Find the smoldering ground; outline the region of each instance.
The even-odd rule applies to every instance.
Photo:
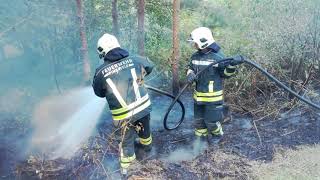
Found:
[[[179,148],[171,152],[168,156],[164,156],[163,159],[166,162],[172,162],[177,163],[183,161],[190,161],[202,153],[208,148],[208,144],[207,143],[202,141],[199,139],[195,139],[191,144],[190,146],[182,148]]]
[[[1,96],[1,101],[0,105],[2,110],[0,122],[1,126],[0,131],[1,135],[0,156],[0,173],[5,175],[5,177],[10,177],[16,166],[18,161],[23,161],[39,154],[45,155],[45,159],[71,158],[74,154],[88,139],[92,135],[96,132],[95,127],[101,114],[105,107],[106,101],[95,96],[91,87],[85,87],[72,89],[60,95],[54,95],[42,98],[34,107],[28,104],[23,91],[12,91],[5,96]],[[26,109],[33,109],[33,113],[25,114],[21,112],[22,106]]]
[[[259,145],[259,140],[255,128],[253,128],[251,119],[247,117],[237,118],[224,124],[226,133],[226,137],[221,146],[214,148],[199,144],[199,142],[193,140],[194,135],[192,125],[193,120],[192,105],[192,96],[187,93],[182,98],[186,104],[187,114],[186,118],[181,127],[174,131],[164,131],[162,124],[162,120],[164,112],[171,101],[170,99],[150,93],[153,104],[153,111],[151,115],[151,125],[153,132],[153,143],[154,151],[150,154],[145,156],[137,162],[137,169],[134,173],[142,176],[160,178],[171,178],[182,177],[191,179],[203,176],[207,177],[211,172],[214,176],[229,177],[235,177],[240,176],[244,178],[251,177],[251,173],[250,166],[248,161],[258,158],[265,160],[270,160],[273,156],[272,148],[276,146],[289,147],[298,146],[300,141],[308,144],[319,143],[318,126],[317,121],[312,120],[312,115],[300,113],[299,121],[291,121],[295,118],[293,117],[276,121],[261,121],[261,124],[257,124],[263,144]],[[35,170],[39,170],[44,177],[59,177],[64,178],[66,174],[94,179],[98,179],[104,177],[110,179],[119,179],[118,148],[118,144],[112,131],[110,114],[105,110],[99,123],[105,124],[98,129],[99,134],[94,134],[85,143],[87,148],[82,148],[77,151],[72,158],[68,160],[59,158],[55,160],[32,159],[32,164],[25,164],[20,172],[24,173],[29,172],[23,177],[39,176]],[[177,116],[171,116],[172,122],[178,118]],[[269,129],[275,129],[275,133],[270,134]],[[297,142],[291,137],[299,137]],[[177,113],[179,113],[179,107],[175,107]],[[41,166],[46,167],[41,171]],[[308,132],[302,130],[308,128]],[[77,112],[71,109],[70,112]]]
[[[272,159],[274,143],[290,147],[298,145],[302,142],[306,144],[319,143],[319,125],[309,117],[300,113],[297,120],[291,117],[287,120],[277,121],[267,121],[257,125],[264,144],[259,146],[259,139],[249,117],[244,117],[244,119],[236,118],[231,122],[224,125],[226,133],[226,138],[223,148],[219,147],[223,154],[233,152],[242,156],[232,158],[230,162],[224,161],[225,156],[215,157],[216,150],[208,152],[206,146],[199,145],[197,141],[193,141],[193,104],[191,92],[188,92],[181,98],[186,106],[186,118],[181,127],[174,131],[163,131],[163,116],[168,106],[172,99],[150,92],[153,109],[151,116],[151,127],[153,131],[154,143],[154,152],[138,163],[144,168],[152,163],[154,168],[149,171],[142,170],[136,174],[148,172],[159,173],[156,169],[163,168],[169,174],[156,177],[169,177],[173,178],[185,174],[183,177],[198,177],[203,173],[200,169],[208,169],[218,175],[233,177],[229,169],[225,170],[222,165],[229,167],[237,166],[233,172],[238,173],[247,173],[247,160],[257,158]],[[86,106],[95,107],[97,102],[90,104],[91,100],[95,98],[91,87],[87,88],[74,89],[65,92],[61,95],[55,95],[43,98],[35,107],[32,120],[35,130],[29,145],[27,141],[19,145],[19,151],[26,152],[30,144],[45,153],[45,158],[36,160],[27,156],[19,158],[32,163],[23,164],[18,172],[29,172],[24,177],[39,176],[39,172],[45,177],[65,177],[66,174],[77,175],[81,177],[111,177],[116,180],[119,170],[117,141],[109,142],[112,131],[110,114],[104,104],[106,99],[100,99],[101,103],[98,108],[83,110]],[[181,111],[177,105],[169,117],[170,126],[180,117]],[[98,116],[100,107],[105,109],[99,122],[87,114],[93,113]],[[96,123],[101,123],[107,125],[103,128],[98,129],[104,136],[99,135],[94,132]],[[190,165],[194,161],[198,166],[195,172],[190,172],[190,166],[180,166],[184,164]],[[237,170],[245,164],[245,172]],[[20,137],[17,136],[9,142],[15,142]],[[85,113],[84,117],[75,115]],[[203,162],[209,166],[204,168]],[[88,168],[81,167],[84,163]],[[7,150],[12,147],[7,144]],[[87,148],[81,148],[84,143]],[[207,161],[206,156],[212,158]],[[211,163],[213,158],[216,163]],[[5,163],[3,167],[9,165]],[[44,164],[45,169],[41,169]]]
[[[31,132],[31,127],[29,123],[30,115],[28,112],[32,110],[32,108],[30,105],[30,99],[34,98],[33,94],[29,93],[28,88],[14,88],[8,89],[4,88],[0,88],[0,153],[0,175],[6,176],[14,171],[16,165],[19,160],[24,160],[27,155],[28,149],[28,145],[30,140]],[[7,81],[2,81],[0,82],[4,83]]]

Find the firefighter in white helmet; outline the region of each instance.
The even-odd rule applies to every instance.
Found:
[[[150,130],[150,120],[151,104],[148,93],[143,82],[144,76],[151,73],[153,66],[151,62],[147,58],[135,56],[129,56],[128,52],[120,47],[120,44],[115,36],[105,33],[98,41],[97,46],[97,50],[100,58],[104,60],[104,63],[99,67],[96,70],[92,86],[96,95],[102,98],[106,98],[110,108],[114,123],[121,131],[122,141],[120,144],[120,164],[123,174],[126,174],[127,169],[136,158],[135,147],[139,147],[145,151],[150,151],[151,149],[152,138]],[[135,136],[136,132],[138,136],[138,141],[135,142]]]
[[[213,62],[224,59],[225,57],[221,50],[220,46],[216,43],[209,28],[203,27],[199,27],[192,31],[188,40],[198,50],[192,56],[188,68],[187,75],[187,79],[189,83],[195,81],[195,87],[193,96],[194,100],[195,135],[201,139],[207,139],[211,145],[219,142],[223,135],[223,131],[221,123],[223,119],[223,105],[224,101],[223,94],[224,94],[223,87],[223,79],[233,76],[236,71],[236,66],[242,62],[241,60],[234,60],[229,63],[220,63],[204,71],[197,79],[195,74]]]

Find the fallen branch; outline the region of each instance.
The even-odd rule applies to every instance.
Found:
[[[262,145],[262,142],[261,137],[256,125],[255,121],[254,119],[253,124],[254,126],[259,139],[260,145]]]
[[[189,138],[184,138],[182,139],[181,139],[170,142],[172,144],[183,141],[187,140]]]
[[[289,132],[288,132],[284,134],[280,135],[282,137],[293,133],[299,130],[297,129],[294,130]]]

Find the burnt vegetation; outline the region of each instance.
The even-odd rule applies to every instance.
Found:
[[[102,114],[92,136],[82,144],[72,157],[52,159],[50,154],[29,147],[34,129],[32,122],[35,107],[47,96],[62,94],[71,89],[86,84],[99,63],[96,53],[96,40],[105,32],[113,32],[117,34],[123,47],[136,54],[144,54],[156,64],[156,69],[145,83],[170,91],[177,92],[177,86],[185,83],[185,69],[193,50],[186,41],[191,30],[199,26],[206,26],[212,29],[216,40],[223,48],[225,54],[229,56],[241,54],[258,63],[293,90],[319,104],[320,48],[320,5],[318,0],[298,0],[294,3],[290,0],[243,0],[235,2],[223,1],[187,0],[175,1],[175,7],[181,10],[173,9],[173,1],[141,0],[82,0],[66,1],[12,0],[0,5],[0,57],[0,76],[1,80],[0,97],[0,177],[6,179],[119,179],[118,150],[119,132],[112,128],[111,116],[106,112]],[[154,108],[151,116],[154,144],[152,153],[136,162],[134,170],[131,175],[131,179],[213,179],[217,178],[236,179],[259,179],[254,163],[272,163],[276,154],[285,156],[288,149],[299,149],[302,145],[309,146],[320,143],[320,114],[278,87],[256,70],[244,64],[239,70],[236,76],[225,81],[226,101],[231,110],[231,117],[223,122],[225,136],[221,145],[195,149],[193,129],[193,104],[191,90],[184,94],[181,99],[186,106],[186,119],[178,129],[173,131],[165,131],[162,126],[162,118],[171,100],[152,93]]]

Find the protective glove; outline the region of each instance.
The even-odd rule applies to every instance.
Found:
[[[234,56],[232,60],[230,61],[230,65],[234,66],[237,65],[242,64],[244,61],[244,57],[240,55],[236,55],[238,56]]]
[[[188,70],[187,77],[187,82],[190,83],[192,83],[195,79],[196,81],[196,75],[193,70]]]

